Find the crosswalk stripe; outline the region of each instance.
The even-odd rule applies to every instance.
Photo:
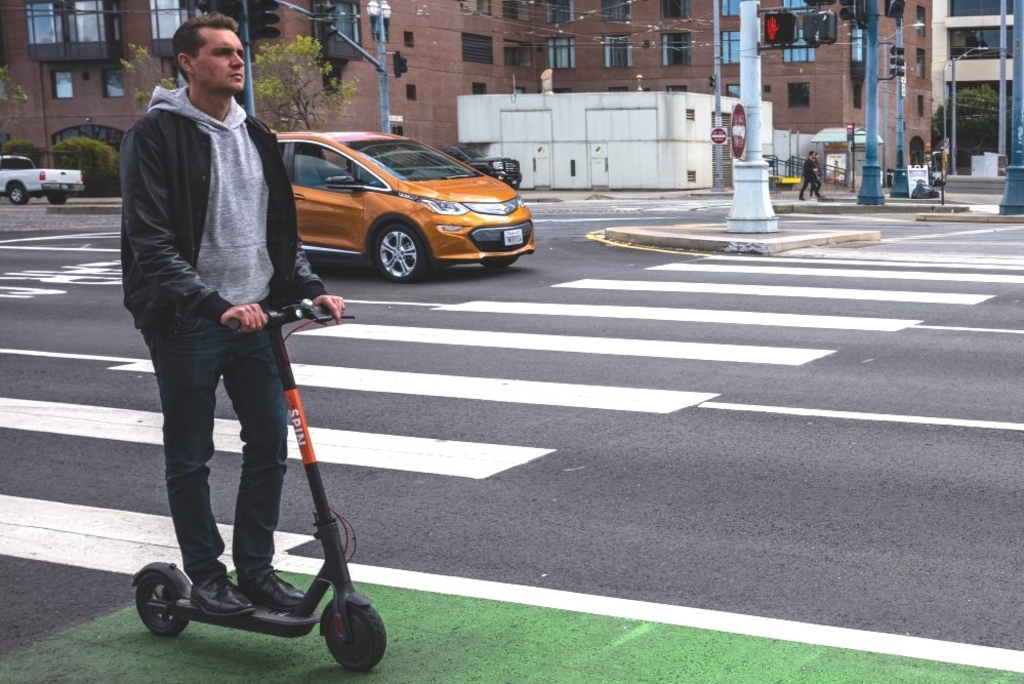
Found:
[[[783,263],[794,266],[799,265],[817,266],[822,264],[829,265],[858,266],[875,266],[883,268],[893,268],[983,270],[1022,271],[1024,267],[1019,261],[1002,263],[997,261],[973,262],[941,261],[938,254],[932,261],[904,261],[896,260],[888,261],[878,260],[834,258],[805,258],[757,256],[756,263]],[[750,263],[751,257],[747,256],[713,255],[705,259],[710,262],[726,261]]]
[[[554,452],[549,449],[386,435],[311,427],[310,436],[320,462],[478,479],[482,479]],[[154,412],[8,398],[0,398],[0,428],[39,431],[56,434],[156,445],[163,444],[161,414]],[[215,448],[221,452],[242,453],[238,421],[216,419],[214,431]],[[301,459],[296,445],[289,441],[289,458]]]
[[[318,387],[344,390],[425,396],[564,407],[601,409],[666,414],[715,398],[718,394],[708,393],[516,380],[362,369],[303,364],[292,364],[297,384],[301,387]],[[142,361],[110,369],[153,373],[151,362]]]
[[[924,281],[984,283],[1015,284],[1024,284],[1024,276],[995,274],[941,273],[919,271],[875,270],[844,268],[811,268],[778,266],[734,265],[671,263],[652,267],[645,270],[711,274],[733,274],[803,276],[842,278],[907,280]]]
[[[380,341],[421,343],[525,350],[582,353],[621,356],[767,364],[797,366],[831,355],[835,350],[810,349],[652,340],[611,338],[417,327],[347,324],[303,331],[303,335],[335,337]]]
[[[556,284],[551,287],[564,288],[672,293],[719,294],[853,300],[910,303],[968,305],[975,305],[991,299],[994,295],[965,294],[855,289],[782,286],[676,282],[644,281],[600,279],[583,279],[574,281]]]
[[[923,321],[913,320],[844,316],[821,316],[794,314],[656,307],[565,304],[518,302],[472,301],[459,304],[436,306],[436,311],[583,317],[752,325],[892,332],[906,329]]]
[[[349,567],[354,582],[406,589],[608,616],[800,643],[878,653],[1015,672],[1024,672],[1024,653],[1013,650],[866,631],[757,616],[518,585],[461,577],[448,576],[352,563]],[[0,555],[130,576],[152,561],[181,562],[169,517],[10,496],[0,495]],[[309,536],[278,532],[274,535],[278,552],[272,564],[281,571],[315,575],[320,569],[322,561],[287,552],[313,539]],[[232,539],[232,527],[219,525],[223,539]],[[227,554],[220,559],[229,567],[233,566]]]

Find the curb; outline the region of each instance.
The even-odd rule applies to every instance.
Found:
[[[854,242],[876,243],[881,240],[881,231],[816,231],[782,230],[772,233],[757,234],[741,233],[711,232],[704,228],[691,228],[681,226],[673,228],[647,228],[625,227],[605,230],[605,239],[630,245],[688,251],[744,254],[771,255],[794,249]]]

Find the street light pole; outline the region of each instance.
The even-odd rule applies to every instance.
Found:
[[[1011,154],[1011,163],[1007,168],[1004,195],[1000,205],[1000,215],[1017,215],[1024,214],[1024,88],[1014,86],[1012,97]],[[1024,56],[1022,52],[1021,39],[1014,40],[1013,53],[1013,77],[1015,85],[1024,83]],[[1014,10],[1016,18],[1024,17],[1024,0],[1014,0]]]
[[[878,156],[878,48],[879,43],[878,26],[879,22],[878,3],[869,3],[867,5],[867,40],[865,57],[867,100],[866,116],[865,159],[862,169],[862,183],[857,199],[857,205],[881,205],[885,203],[885,198],[882,192],[881,175]]]
[[[391,7],[386,0],[369,0],[367,10],[369,15],[372,35],[377,44],[377,54],[380,96],[380,121],[381,131],[386,133],[390,132],[390,122],[388,84],[386,61],[386,46],[388,29],[391,13]]]

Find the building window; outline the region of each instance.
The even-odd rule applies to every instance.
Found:
[[[721,34],[722,64],[738,63],[740,52],[740,31],[723,31]]]
[[[917,48],[915,58],[915,75],[918,77],[925,77],[926,61],[926,50],[921,48]]]
[[[109,98],[117,98],[124,97],[124,73],[123,69],[110,69],[108,70],[103,70],[104,92],[104,97]]]
[[[462,33],[462,61],[489,64],[493,64],[493,46],[491,37],[473,34]]]
[[[52,81],[53,97],[56,99],[69,99],[73,97],[73,90],[72,73],[69,71],[55,71],[51,73]]]
[[[688,91],[688,87],[685,85],[670,85],[666,87],[666,92],[680,92],[684,93]]]
[[[991,15],[998,16],[1000,12],[1000,0],[950,0],[950,6],[949,17],[966,16],[980,16]],[[1007,10],[1008,16],[1012,15],[1013,6],[1013,2],[1007,1]]]
[[[527,44],[523,44],[506,42],[504,46],[504,64],[507,66],[514,66],[527,67],[531,66],[531,47]]]
[[[575,68],[575,61],[574,38],[547,38],[548,66],[554,69]]]
[[[740,84],[726,84],[725,89],[725,95],[729,97],[740,98]]]
[[[721,16],[739,16],[739,8],[740,0],[721,0]]]
[[[604,46],[604,66],[610,68],[632,66],[632,51],[631,36],[604,36],[603,40]]]
[[[77,0],[73,2],[27,2],[26,7],[26,15],[29,43],[33,45],[42,45],[68,43],[98,43],[107,41],[106,10],[116,9],[116,4],[106,8],[101,0]],[[114,24],[114,32],[119,34],[119,24]],[[115,35],[113,39],[119,39],[120,35]]]
[[[150,0],[150,12],[152,36],[154,40],[171,40],[176,29],[189,18],[189,0]]]
[[[661,34],[662,56],[662,66],[690,66],[691,62],[692,42],[690,33]]]
[[[464,11],[475,14],[490,16],[491,13],[490,8],[490,0],[464,0],[460,4]]]
[[[924,95],[917,95],[917,116],[924,116]]]
[[[406,84],[406,99],[410,101],[417,101],[417,96],[416,85],[412,84]]]
[[[798,41],[794,47],[786,48],[783,52],[783,61],[786,63],[792,63],[815,62],[815,50],[811,48],[807,47],[803,34],[803,28],[798,28]],[[801,5],[805,4],[801,2]]]
[[[917,36],[925,36],[927,27],[926,22],[926,7],[918,5],[916,9]],[[1008,7],[1007,9],[1009,13],[1012,9]]]
[[[629,92],[629,87],[627,86],[608,86],[608,92]]]
[[[862,109],[862,103],[863,81],[855,81],[853,84],[853,105],[854,109]]]
[[[806,82],[802,83],[788,83],[788,106],[791,108],[805,108],[810,106],[810,84]]]
[[[473,95],[483,95],[487,94],[487,87],[486,83],[476,82],[471,83],[471,91]]]
[[[508,19],[524,20],[528,19],[528,15],[527,10],[524,5],[525,0],[502,0],[502,17]]]
[[[864,33],[862,29],[853,26],[851,29],[851,62],[864,62],[865,58],[865,54]]]
[[[999,48],[1000,41],[999,34],[999,28],[979,28],[975,29],[958,29],[949,31],[949,40],[950,58],[960,57],[970,51],[965,59],[998,59],[1000,53]],[[1008,36],[1007,45],[1010,46],[1014,43],[1012,37]],[[1012,27],[1007,27],[1008,33]]]
[[[573,20],[573,5],[572,0],[547,0],[547,23],[564,23]]]
[[[630,21],[630,0],[602,0],[602,19],[605,21]]]
[[[690,0],[661,0],[661,18],[690,18]]]
[[[414,48],[414,32],[410,31],[403,31],[403,41],[404,47],[410,48]]]

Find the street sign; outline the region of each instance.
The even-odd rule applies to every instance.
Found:
[[[732,155],[735,160],[743,160],[745,156],[746,132],[746,125],[745,110],[742,103],[737,103],[733,109],[731,122],[732,132],[731,137]]]
[[[716,145],[724,145],[728,139],[728,131],[723,127],[717,126],[712,128],[711,133],[711,141]]]
[[[403,123],[404,119],[403,115],[389,115],[388,118],[389,123]]]

